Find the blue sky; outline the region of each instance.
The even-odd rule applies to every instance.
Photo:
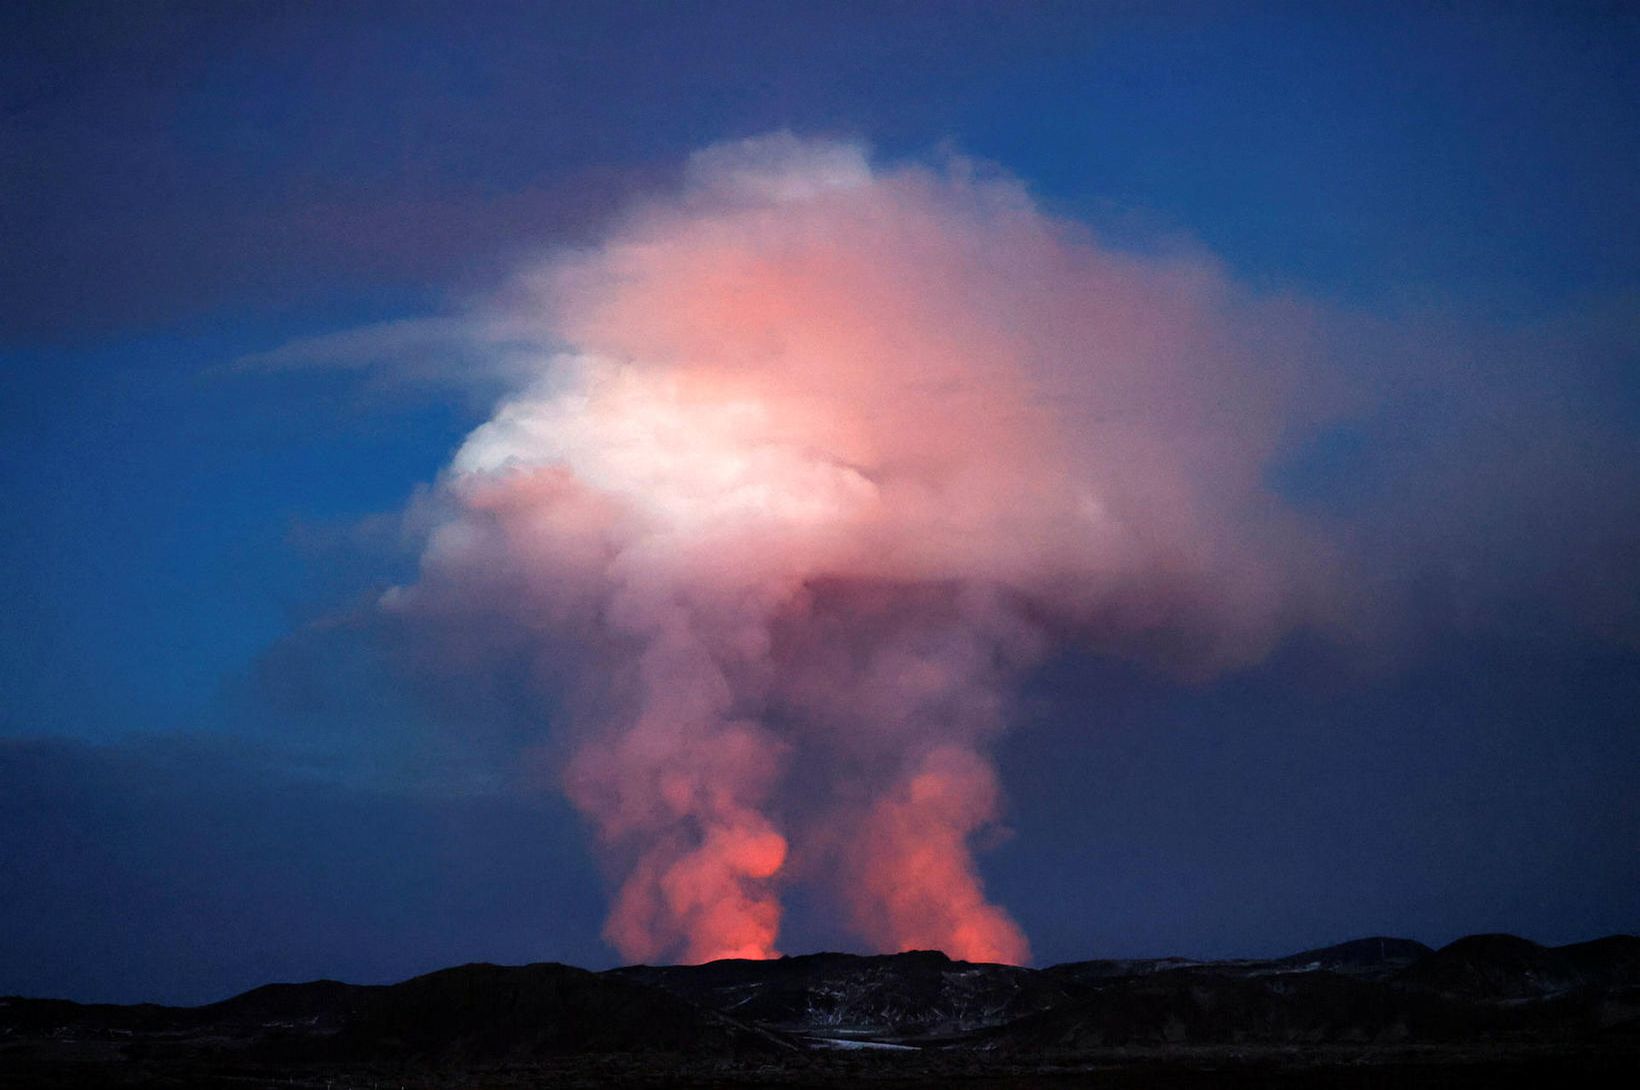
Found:
[[[305,336],[438,312],[484,291],[523,255],[591,239],[631,196],[664,190],[693,148],[772,129],[863,137],[888,158],[956,147],[1021,177],[1044,206],[1135,248],[1192,239],[1243,281],[1484,346],[1464,384],[1587,422],[1632,451],[1640,420],[1633,300],[1640,285],[1640,20],[1620,5],[608,4],[21,4],[0,18],[0,497],[0,931],[0,990],[96,999],[207,999],[275,977],[387,979],[469,957],[603,964],[596,877],[575,816],[550,793],[502,788],[525,718],[505,691],[474,696],[480,742],[385,677],[366,639],[305,626],[405,574],[414,554],[376,517],[400,510],[486,412],[482,396],[341,372],[247,373],[232,361]],[[1494,928],[1562,942],[1640,926],[1640,810],[1629,782],[1640,763],[1640,673],[1632,497],[1600,498],[1627,478],[1572,458],[1589,507],[1521,507],[1518,534],[1462,547],[1511,577],[1448,587],[1437,563],[1384,575],[1421,608],[1385,662],[1341,672],[1330,652],[1292,646],[1250,673],[1195,687],[1072,654],[1033,681],[1041,713],[1001,751],[1018,834],[986,859],[988,877],[1050,961],[1117,953],[1263,953],[1382,931],[1434,941]],[[1393,397],[1297,456],[1276,484],[1319,510],[1352,510],[1444,429]],[[1412,495],[1362,532],[1389,540],[1431,534]],[[790,928],[813,946],[847,942],[799,903]],[[1562,609],[1571,564],[1606,613]],[[1543,514],[1571,510],[1616,547],[1576,548],[1578,523]],[[1394,372],[1393,346],[1363,345],[1357,366]]]

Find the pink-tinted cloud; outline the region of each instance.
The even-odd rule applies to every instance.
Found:
[[[769,956],[777,951],[780,885],[794,869],[826,885],[872,948],[939,947],[960,958],[1028,961],[1029,944],[1004,909],[988,901],[973,858],[973,838],[1001,818],[1004,800],[987,752],[1011,719],[1011,686],[1055,642],[1071,638],[1202,674],[1258,660],[1287,629],[1316,615],[1319,549],[1261,485],[1266,464],[1294,419],[1295,384],[1314,321],[1302,305],[1247,296],[1201,255],[1127,256],[1042,213],[1019,184],[965,162],[878,168],[853,144],[777,136],[711,148],[694,158],[685,192],[637,211],[596,248],[561,254],[520,278],[494,307],[488,337],[539,346],[519,387],[461,447],[441,485],[447,514],[429,537],[420,581],[389,596],[392,609],[523,631],[549,675],[573,689],[564,787],[592,824],[619,888],[605,935],[630,958]]]

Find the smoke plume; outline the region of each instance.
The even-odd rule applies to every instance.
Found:
[[[967,960],[1027,962],[1029,942],[1005,909],[988,900],[973,852],[1005,812],[991,749],[1016,716],[1010,696],[1031,666],[1069,640],[1200,676],[1256,660],[1311,611],[1317,575],[1297,559],[1318,552],[1261,485],[1262,470],[1293,417],[1293,376],[1306,349],[1310,317],[1291,301],[1248,297],[1199,254],[1125,255],[1039,210],[1020,184],[965,161],[877,168],[858,145],[780,135],[711,148],[693,157],[682,193],[631,213],[598,248],[557,255],[518,280],[494,310],[493,337],[533,347],[522,383],[461,446],[439,487],[442,516],[427,540],[419,582],[389,595],[391,609],[444,620],[451,636],[502,626],[517,634],[562,702],[563,788],[590,822],[617,887],[605,936],[628,959],[768,957],[778,953],[782,886],[800,880],[825,890],[864,943],[879,950],[937,948]]]

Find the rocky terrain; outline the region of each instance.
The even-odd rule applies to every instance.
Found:
[[[1376,937],[1275,959],[1204,962],[1179,958],[1086,961],[1038,969],[952,961],[936,951],[874,957],[828,954],[686,966],[632,966],[598,974],[563,965],[465,965],[382,987],[338,983],[273,984],[204,1007],[113,1006],[19,997],[0,999],[0,1085],[19,1088],[89,1086],[827,1086],[882,1081],[904,1086],[1365,1086],[1630,1085],[1640,1073],[1640,937],[1620,936],[1555,948],[1507,935],[1480,935],[1434,950],[1407,940]]]

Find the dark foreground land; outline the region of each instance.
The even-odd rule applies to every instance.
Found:
[[[10,1090],[80,1087],[828,1087],[1123,1088],[1640,1086],[1640,937],[1622,936],[1551,949],[1511,936],[1486,934],[1434,950],[1406,940],[1370,939],[1273,960],[1212,962],[1166,959],[1081,962],[1037,970],[954,961],[929,951],[881,957],[822,954],[765,962],[723,961],[692,967],[630,967],[597,974],[562,965],[462,966],[385,987],[326,982],[265,987],[205,1007],[103,1006],[27,998],[0,999],[0,1086]]]

